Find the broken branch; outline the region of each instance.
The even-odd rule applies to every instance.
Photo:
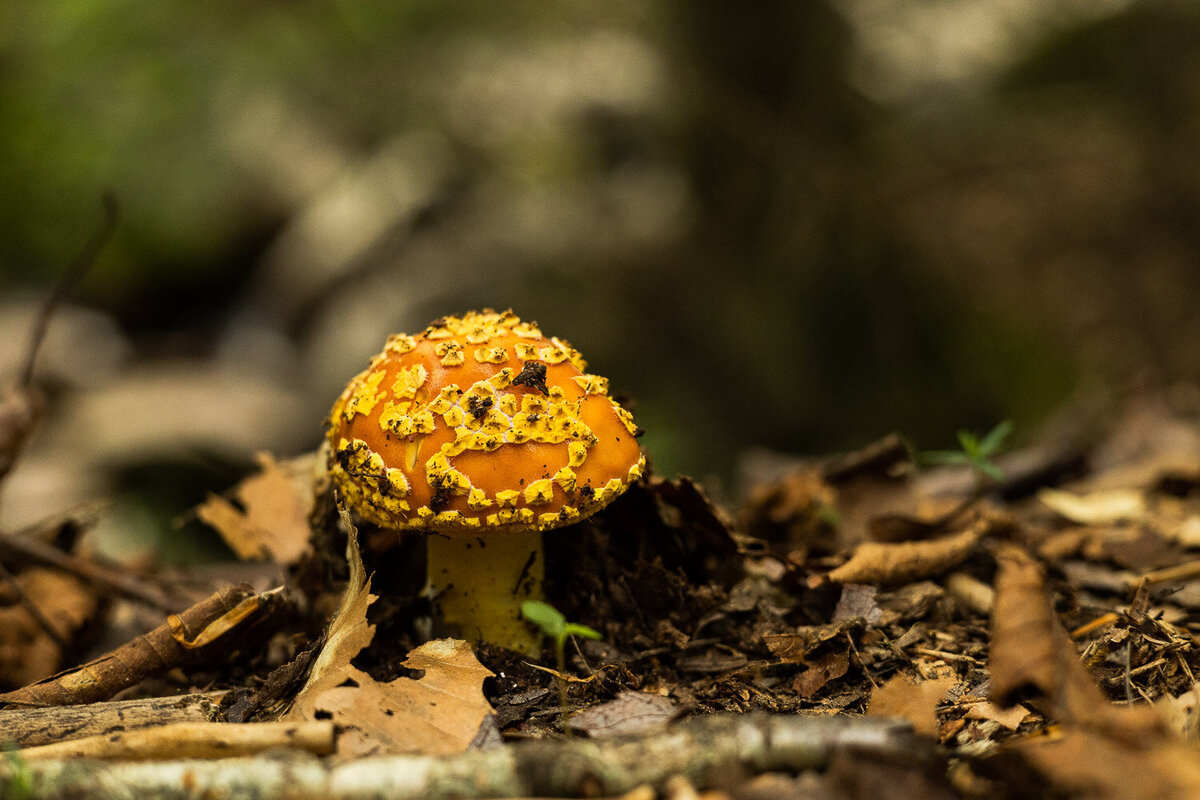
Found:
[[[225,635],[202,647],[188,647],[212,624],[222,624],[226,614],[236,610],[240,616],[245,612],[240,603],[255,596],[249,585],[241,584],[217,592],[176,617],[172,615],[166,623],[99,658],[53,677],[0,696],[0,703],[30,705],[62,705],[83,703],[104,699],[151,676],[175,667],[207,661],[230,652],[242,637]],[[245,616],[245,624],[237,626],[243,635],[249,627],[257,628],[276,615],[278,593],[261,595],[261,608]]]
[[[617,737],[600,740],[538,741],[484,750],[473,750],[455,757],[369,757],[334,766],[304,754],[288,758],[113,763],[68,759],[25,764],[34,795],[45,800],[104,800],[117,785],[126,797],[149,796],[170,800],[207,796],[223,797],[252,796],[262,800],[316,800],[513,797],[615,795],[646,785],[662,788],[670,778],[681,775],[698,788],[709,788],[725,774],[756,774],[771,771],[797,772],[825,767],[837,753],[862,759],[927,765],[935,759],[933,742],[915,737],[906,722],[878,718],[718,715],[691,719],[650,737]],[[15,772],[11,764],[0,766],[0,783]]]
[[[226,692],[198,693],[172,697],[157,697],[62,706],[23,707],[0,710],[0,742],[23,747],[33,747],[65,740],[178,722],[203,722],[220,721],[219,706]]]
[[[20,755],[27,761],[86,758],[99,759],[148,760],[166,758],[215,759],[252,755],[271,748],[287,747],[319,755],[328,755],[334,751],[335,730],[332,721],[318,722],[273,722],[237,724],[218,722],[181,722],[130,731],[99,735],[23,749]]]

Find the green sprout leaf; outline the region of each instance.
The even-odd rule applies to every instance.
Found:
[[[979,475],[998,482],[1004,480],[1005,474],[990,458],[1001,451],[1014,426],[1011,420],[1003,420],[981,438],[970,431],[961,430],[956,433],[961,451],[933,451],[921,454],[920,460],[924,463],[939,465],[968,465]]]
[[[988,457],[997,453],[1001,450],[1007,437],[1012,433],[1014,426],[1011,420],[1004,420],[998,424],[987,434],[983,438],[979,443],[979,451],[984,457]]]
[[[564,630],[566,636],[574,635],[589,639],[598,640],[603,638],[601,633],[588,626],[576,623],[567,623]]]
[[[555,640],[568,635],[567,630],[568,624],[564,615],[551,605],[540,601],[525,601],[521,607],[521,613],[524,618],[539,627],[546,636]]]
[[[566,681],[562,675],[565,665],[565,643],[569,637],[574,636],[597,640],[602,639],[602,634],[590,627],[582,624],[567,622],[565,616],[553,606],[541,601],[524,601],[521,607],[521,615],[528,621],[540,628],[545,635],[553,640],[558,671],[558,681],[560,701],[560,714],[564,732],[569,736],[570,730],[567,724],[568,702]]]

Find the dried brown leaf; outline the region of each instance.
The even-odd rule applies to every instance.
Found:
[[[338,755],[351,758],[377,754],[452,755],[465,751],[476,738],[492,710],[482,691],[483,681],[494,674],[477,661],[469,644],[460,640],[442,639],[428,642],[412,650],[404,664],[406,668],[425,670],[424,676],[418,680],[402,677],[387,683],[379,683],[365,673],[347,664],[340,685],[321,691],[311,702],[316,714],[328,714],[343,731],[338,740]]]
[[[643,734],[658,730],[680,714],[681,710],[670,698],[661,695],[635,691],[620,692],[614,700],[583,710],[570,719],[571,729],[587,733],[594,738],[603,738],[620,735]]]
[[[1053,739],[1034,737],[1013,746],[1059,795],[1098,800],[1181,800],[1200,796],[1200,755],[1192,745],[1155,737],[1140,742],[1106,736],[1104,731],[1074,728]]]
[[[195,510],[199,518],[217,530],[230,547],[242,559],[271,559],[282,564],[294,564],[309,550],[311,531],[308,519],[314,503],[313,481],[315,453],[285,462],[276,462],[270,454],[259,453],[259,472],[242,481],[233,492],[242,509],[222,497],[213,494]]]
[[[832,681],[842,677],[847,673],[849,666],[849,648],[830,652],[810,661],[806,670],[798,675],[793,681],[793,688],[801,697],[810,698]]]
[[[1021,723],[1030,716],[1031,712],[1023,706],[1018,704],[1006,708],[1002,708],[989,701],[984,700],[970,705],[965,715],[967,719],[986,720],[993,721],[1010,730],[1017,730]]]
[[[1104,729],[1112,735],[1137,738],[1162,731],[1162,720],[1148,707],[1116,707],[1108,701],[1081,663],[1076,648],[1054,615],[1046,590],[1043,569],[1027,551],[1015,546],[1006,546],[997,555],[996,603],[992,623],[990,661],[992,701],[1004,707],[1026,698],[1050,718]]]
[[[324,646],[315,660],[307,682],[298,694],[286,719],[315,719],[315,698],[322,692],[340,684],[353,658],[372,641],[375,628],[366,621],[367,608],[377,598],[370,593],[370,580],[366,575],[357,542],[357,532],[349,522],[348,516],[343,510],[343,519],[349,531],[346,556],[349,569],[349,578],[338,609],[329,625]]]
[[[932,736],[936,735],[938,724],[936,712],[938,706],[957,682],[954,677],[942,676],[917,683],[904,675],[897,675],[872,691],[867,716],[897,716],[908,720],[917,732]]]
[[[298,720],[332,719],[342,730],[336,750],[343,759],[382,753],[399,754],[448,755],[464,751],[472,743],[492,710],[482,692],[482,682],[493,674],[480,664],[466,642],[445,639],[429,642],[411,651],[403,666],[426,673],[418,680],[404,677],[382,684],[350,663],[372,640],[375,628],[366,621],[367,608],[374,600],[358,549],[356,532],[343,514],[350,535],[346,552],[351,574],[342,602],[330,625],[323,650],[317,658],[308,680],[285,719]]]
[[[1043,703],[1043,711],[1057,719],[1073,719],[1092,708],[1109,704],[1080,664],[1077,652],[1055,617],[1046,593],[1044,572],[1040,564],[1021,548],[1010,546],[1002,549],[997,556],[996,601],[992,624],[990,660],[991,698],[998,705],[1007,706],[1027,696]]]
[[[985,523],[980,522],[955,535],[935,540],[892,544],[867,542],[859,546],[848,561],[827,574],[828,580],[838,583],[873,584],[894,584],[905,583],[937,575],[957,566],[972,553],[985,529]]]
[[[764,634],[763,639],[769,650],[783,661],[787,663],[806,664],[810,653],[826,643],[842,636],[848,631],[860,629],[863,625],[863,619],[857,617],[819,626],[798,626],[794,632],[782,634]]]
[[[1094,491],[1082,494],[1047,487],[1038,491],[1037,497],[1040,502],[1068,520],[1079,524],[1098,525],[1140,520],[1146,516],[1146,507],[1143,493],[1137,490],[1120,488]]]
[[[99,602],[94,590],[79,578],[58,570],[32,566],[13,579],[24,594],[26,602],[38,611],[41,620],[36,619],[24,603],[18,602],[0,608],[0,685],[21,686],[43,679],[59,670],[62,665],[63,654],[60,642],[69,642],[81,628],[96,612]],[[0,581],[0,594],[6,594],[7,587]],[[42,625],[50,627],[54,633],[47,632]]]

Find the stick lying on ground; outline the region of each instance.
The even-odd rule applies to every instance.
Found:
[[[149,579],[141,579],[111,566],[67,553],[33,536],[21,533],[11,533],[0,531],[0,559],[10,566],[15,562],[30,562],[55,567],[92,583],[110,589],[117,594],[164,611],[176,608],[170,597]]]
[[[772,771],[796,772],[824,767],[836,753],[848,753],[865,760],[932,764],[934,743],[916,738],[906,723],[880,718],[720,715],[688,720],[652,737],[629,737],[598,740],[538,741],[484,750],[473,750],[456,757],[374,757],[330,767],[313,756],[122,763],[70,760],[0,764],[0,790],[7,781],[21,780],[40,800],[100,800],[108,798],[145,796],[171,800],[198,797],[254,797],[260,800],[353,800],[380,799],[580,796],[617,795],[643,785],[662,787],[671,776],[682,775],[700,789],[722,779]]]
[[[42,413],[44,400],[34,383],[34,371],[37,355],[45,336],[51,318],[68,292],[78,283],[97,260],[116,228],[118,219],[117,203],[114,195],[106,193],[102,196],[103,218],[99,228],[58,281],[51,295],[42,306],[35,321],[19,382],[0,391],[0,482],[4,479],[23,450]]]
[[[332,721],[318,722],[274,722],[238,724],[214,722],[183,722],[125,732],[92,736],[25,749],[20,752],[25,761],[84,758],[121,760],[182,759],[211,759],[251,755],[273,748],[290,748],[321,755],[333,753],[335,730]]]
[[[205,662],[229,653],[247,638],[252,629],[261,644],[270,634],[263,629],[277,622],[282,615],[276,613],[286,602],[281,590],[256,595],[248,585],[240,584],[215,593],[178,616],[170,615],[166,623],[99,658],[53,677],[0,696],[0,704],[29,705],[72,705],[102,700],[146,678],[176,667]]]
[[[156,697],[63,706],[25,707],[0,710],[0,742],[26,748],[88,736],[99,735],[180,722],[214,722],[220,720],[220,704],[227,693],[222,691],[167,697]]]

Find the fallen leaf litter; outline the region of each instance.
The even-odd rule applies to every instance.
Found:
[[[732,522],[692,480],[648,477],[574,532],[547,544],[548,599],[570,619],[600,630],[603,641],[578,641],[566,651],[570,731],[590,737],[659,736],[685,718],[766,711],[813,717],[897,716],[962,759],[936,786],[959,796],[988,796],[1004,780],[1032,793],[1086,791],[1097,797],[1185,797],[1200,786],[1195,697],[1200,695],[1196,571],[1188,554],[1200,524],[1200,470],[1186,470],[1176,441],[1167,453],[1146,446],[1122,461],[1107,440],[1090,447],[1091,462],[1136,479],[1123,488],[1098,469],[1057,476],[1018,492],[1003,484],[966,504],[939,475],[918,472],[888,440],[861,453],[787,471],[759,484]],[[428,608],[419,595],[420,577],[389,567],[420,552],[411,541],[382,549],[369,525],[362,530],[363,557],[338,564],[329,554],[355,543],[325,497],[318,497],[295,570],[316,610],[341,601],[311,659],[305,686],[253,718],[335,723],[337,759],[349,765],[367,754],[454,754],[502,742],[561,738],[559,696],[537,660],[495,647],[419,639]],[[241,646],[238,670],[216,663],[174,677],[181,688],[205,676],[229,687],[215,702],[218,721],[315,639],[290,630],[291,647]],[[298,536],[294,513],[266,514],[253,490],[234,493],[246,521],[225,516],[225,536],[270,543],[273,519]],[[211,617],[182,639],[163,633],[182,652],[199,640]],[[18,707],[0,711],[0,729],[19,736]],[[291,561],[277,545],[253,544],[244,550]],[[247,599],[244,593],[222,604],[223,615]]]

